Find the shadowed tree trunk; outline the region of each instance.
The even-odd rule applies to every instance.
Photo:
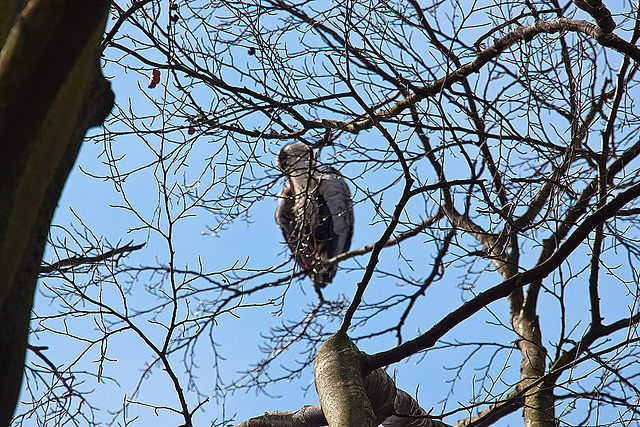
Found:
[[[0,425],[9,425],[20,391],[32,303],[40,264],[46,241],[50,222],[66,179],[75,161],[83,138],[89,128],[101,124],[113,106],[113,95],[97,64],[100,44],[110,3],[103,0],[96,2],[35,0],[24,4],[18,1],[1,2],[0,17],[0,133],[3,140],[0,149],[0,320],[3,326],[0,330],[0,402]]]

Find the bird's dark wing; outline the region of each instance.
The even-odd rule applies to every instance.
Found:
[[[330,231],[330,238],[327,243],[326,257],[330,258],[349,250],[351,243],[353,233],[354,221],[353,209],[350,191],[346,182],[339,172],[330,167],[326,167],[321,171],[321,177],[318,189],[318,195],[322,200],[325,206],[330,219]]]
[[[300,211],[301,207],[296,205],[296,200],[290,185],[287,185],[278,195],[278,205],[276,211],[275,218],[277,223],[281,229],[286,242],[292,253],[297,263],[305,270],[312,268],[317,258],[316,249],[316,245],[313,244],[314,240],[314,234],[312,231],[312,219]]]
[[[305,197],[301,194],[295,196],[290,183],[280,193],[275,219],[282,231],[283,235],[297,262],[312,277],[315,287],[319,289],[331,282],[336,273],[337,265],[327,265],[324,261],[348,250],[352,239],[354,219],[350,192],[346,183],[340,173],[330,168],[325,168],[317,172],[318,186]]]
[[[275,219],[282,232],[286,242],[294,254],[296,253],[296,249],[299,245],[298,239],[297,235],[300,233],[294,233],[297,227],[296,222],[296,216],[294,210],[294,198],[291,191],[291,187],[288,183],[278,195],[278,203],[275,215]]]

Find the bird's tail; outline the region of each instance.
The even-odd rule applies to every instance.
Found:
[[[331,283],[336,274],[337,266],[333,265],[327,266],[321,266],[318,270],[314,270],[312,277],[315,287],[319,289],[326,287],[330,283]]]

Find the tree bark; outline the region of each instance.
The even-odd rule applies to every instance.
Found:
[[[0,134],[4,139],[0,145],[0,320],[3,326],[0,330],[0,402],[0,425],[9,425],[20,391],[33,297],[51,219],[66,179],[76,159],[82,140],[88,129],[101,123],[111,110],[113,103],[113,92],[97,66],[100,41],[105,27],[110,1],[103,0],[87,3],[77,0],[31,0],[14,20],[19,3],[11,2],[14,7],[0,8],[0,36],[4,37],[0,57]]]
[[[332,336],[320,346],[314,364],[315,381],[322,409],[330,427],[358,427],[377,426],[376,418],[371,404],[365,392],[362,371],[363,364],[361,353],[344,332],[338,332]]]
[[[306,406],[297,412],[274,411],[248,420],[235,427],[290,427],[303,425],[311,427],[329,426],[356,427],[382,425],[386,427],[450,427],[446,424],[432,419],[416,400],[407,393],[397,388],[393,379],[381,367],[362,377],[369,356],[361,352],[345,333],[339,331],[322,344],[317,354],[315,363],[316,387],[320,398],[321,406]]]
[[[547,351],[542,342],[542,337],[537,315],[526,310],[522,310],[517,317],[512,319],[512,324],[518,336],[518,346],[522,355],[522,359],[520,371],[521,377],[519,388],[528,390],[524,397],[524,427],[546,426],[551,427],[556,426],[554,412],[553,387],[547,385],[545,381],[533,384],[546,374],[546,361]]]

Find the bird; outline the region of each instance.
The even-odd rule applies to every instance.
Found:
[[[342,175],[330,166],[316,168],[314,154],[310,147],[302,143],[294,142],[283,147],[277,156],[276,165],[289,181],[278,195],[278,203],[275,215],[276,222],[282,231],[285,241],[293,254],[297,264],[311,277],[317,290],[323,288],[332,282],[337,270],[337,263],[327,264],[329,259],[349,250],[353,234],[354,222],[353,205],[348,185]]]

